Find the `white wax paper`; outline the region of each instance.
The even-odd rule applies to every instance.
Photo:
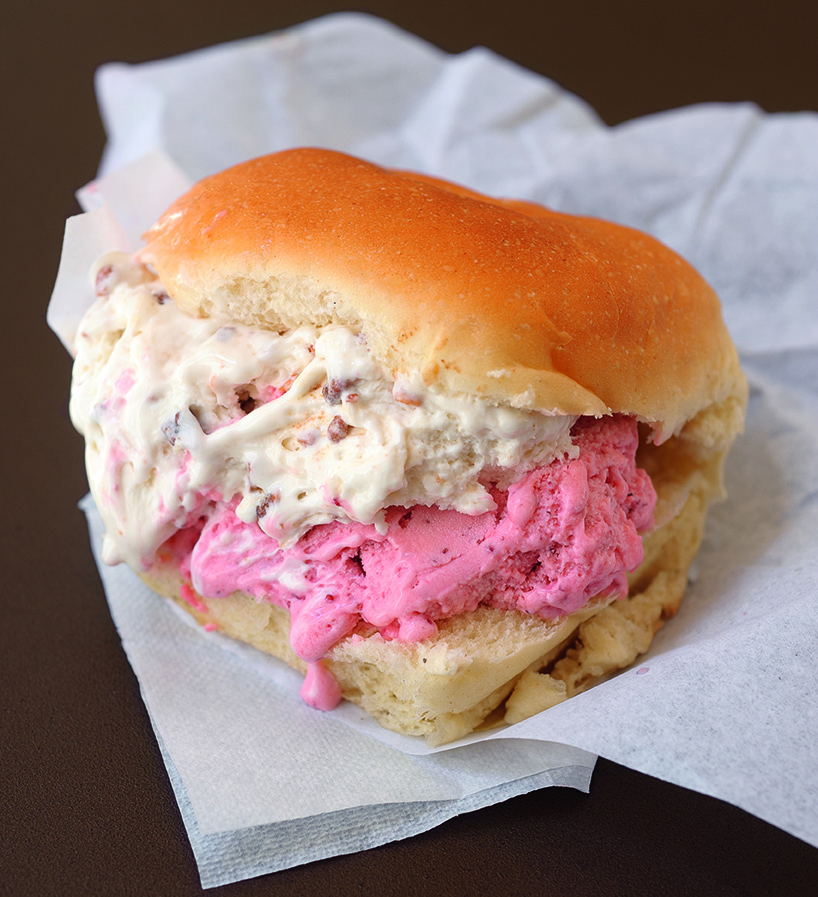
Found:
[[[747,428],[728,461],[728,499],[713,508],[693,581],[678,616],[659,633],[650,651],[628,671],[526,722],[435,751],[380,729],[350,704],[324,715],[298,702],[298,677],[271,658],[195,627],[123,568],[100,568],[114,618],[146,699],[206,887],[406,837],[451,817],[535,788],[558,784],[587,789],[595,755],[730,802],[818,846],[818,662],[818,115],[766,115],[752,105],[709,105],[676,110],[608,129],[583,101],[481,48],[452,57],[370,16],[340,14],[279,33],[141,66],[107,65],[99,72],[98,94],[109,137],[99,179],[79,194],[88,213],[70,221],[48,320],[69,348],[82,309],[92,298],[86,272],[97,253],[136,247],[140,234],[189,181],[258,154],[296,145],[320,145],[450,178],[491,193],[531,198],[563,210],[611,218],[650,231],[689,258],[717,288],[752,386]],[[86,501],[93,546],[99,545],[99,519]]]

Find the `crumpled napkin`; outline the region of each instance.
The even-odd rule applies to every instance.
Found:
[[[48,321],[69,347],[88,292],[86,271],[99,251],[138,246],[138,236],[189,181],[260,153],[306,143],[337,148],[385,164],[430,172],[490,193],[528,198],[568,211],[605,217],[647,230],[685,255],[716,287],[752,385],[747,428],[728,461],[728,500],[713,509],[696,574],[680,612],[637,665],[590,691],[518,725],[436,750],[380,729],[351,704],[322,715],[297,701],[298,677],[273,659],[194,627],[180,611],[155,597],[126,569],[99,567],[115,622],[139,680],[196,855],[203,886],[208,887],[412,835],[454,816],[548,784],[587,789],[596,755],[728,801],[818,846],[818,708],[814,699],[818,685],[818,352],[818,115],[766,115],[751,105],[709,105],[677,110],[609,128],[578,98],[480,47],[452,57],[376,18],[342,13],[278,33],[140,66],[106,65],[96,83],[109,139],[98,180],[79,193],[87,214],[70,221]],[[92,545],[99,545],[99,519],[86,500]]]

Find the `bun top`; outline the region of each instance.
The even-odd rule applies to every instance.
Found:
[[[663,244],[638,231],[596,219],[561,214],[528,202],[494,199],[428,176],[389,170],[337,152],[304,147],[257,158],[202,180],[172,206],[148,233],[140,258],[154,268],[173,299],[188,312],[285,330],[304,322],[346,324],[361,332],[375,357],[398,376],[420,375],[429,387],[480,396],[488,402],[569,415],[631,414],[653,426],[661,441],[703,410],[726,403],[743,407],[745,383],[714,291],[690,265]]]

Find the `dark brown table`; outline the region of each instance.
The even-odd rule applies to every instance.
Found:
[[[195,864],[135,680],[120,647],[93,563],[78,500],[86,492],[81,444],[66,415],[70,360],[45,324],[45,311],[57,268],[64,218],[76,209],[72,192],[93,177],[105,141],[91,85],[95,67],[109,60],[140,62],[275,29],[346,7],[322,0],[217,3],[212,0],[144,0],[139,4],[7,0],[2,17],[3,283],[2,362],[6,401],[2,430],[2,613],[0,617],[0,895],[179,895],[200,893]],[[462,817],[409,840],[213,890],[214,894],[451,895],[494,893],[501,895],[812,895],[818,893],[818,850],[731,806],[599,760],[589,796],[558,788],[538,792]],[[768,111],[818,110],[818,4],[801,0],[753,5],[735,0],[666,4],[642,0],[559,3],[513,0],[493,5],[425,0],[404,3],[383,0],[361,7],[454,52],[480,43],[554,80],[589,101],[610,125],[654,111],[702,101],[754,101]]]

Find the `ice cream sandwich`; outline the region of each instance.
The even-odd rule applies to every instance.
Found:
[[[155,591],[175,601],[203,625],[271,653],[305,674],[301,695],[314,707],[329,711],[343,698],[357,703],[385,727],[440,745],[484,726],[515,723],[583,690],[646,652],[657,629],[679,606],[710,502],[721,495],[723,461],[744,420],[746,385],[714,291],[688,263],[654,238],[621,225],[552,211],[530,202],[495,199],[426,175],[390,170],[338,152],[304,147],[253,159],[200,181],[166,211],[135,255],[113,252],[98,260],[90,278],[97,297],[77,331],[71,417],[85,437],[89,484],[105,525],[103,559],[130,565]]]

